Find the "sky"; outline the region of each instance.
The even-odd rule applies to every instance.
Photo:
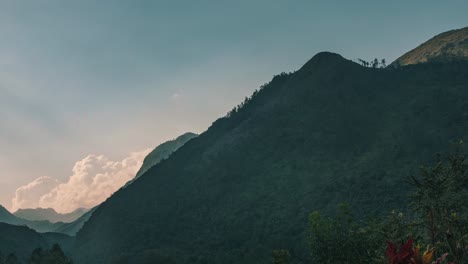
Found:
[[[243,0],[157,1],[84,0],[74,1],[52,0],[30,0],[18,1],[0,0],[0,203],[11,211],[27,207],[52,207],[63,213],[81,207],[91,207],[101,202],[135,175],[145,155],[157,145],[187,132],[203,133],[215,119],[222,116],[276,74],[297,70],[314,55],[322,50],[336,52],[349,59],[362,59],[384,58],[389,62],[437,34],[452,29],[468,26],[468,0],[440,1],[383,1]]]

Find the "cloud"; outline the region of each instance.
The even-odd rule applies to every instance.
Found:
[[[180,90],[175,92],[171,95],[171,99],[173,100],[177,100],[181,99],[184,95],[182,91],[181,92]]]
[[[147,149],[142,151],[132,153],[127,157],[119,161],[114,161],[102,155],[89,155],[83,159],[75,163],[73,169],[73,173],[65,183],[59,183],[55,180],[49,177],[42,177],[18,189],[15,196],[12,201],[14,209],[35,207],[52,208],[59,212],[64,213],[70,212],[80,207],[89,208],[93,207],[101,203],[129,181],[134,178],[137,172],[141,166],[145,157],[151,150]]]
[[[35,208],[39,207],[39,200],[38,198],[42,196],[47,194],[59,185],[59,181],[50,177],[44,176],[38,178],[32,182],[17,189],[15,193],[15,197],[12,200],[12,211],[16,211],[20,208]]]

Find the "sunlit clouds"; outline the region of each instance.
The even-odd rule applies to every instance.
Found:
[[[145,157],[150,152],[150,148],[142,151],[132,153],[127,157],[119,161],[114,161],[102,155],[96,155],[92,154],[75,163],[71,175],[66,182],[60,183],[55,179],[48,177],[41,177],[28,184],[17,189],[12,200],[12,212],[20,208],[54,208],[57,212],[64,213],[70,212],[78,208],[91,208],[101,203],[126,183],[130,180],[134,178],[142,163]]]

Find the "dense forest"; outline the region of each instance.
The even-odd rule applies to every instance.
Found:
[[[29,264],[73,264],[72,260],[68,257],[67,257],[58,244],[55,244],[49,249],[38,248],[34,249],[27,261],[25,262],[20,261],[18,257],[14,253],[10,253],[4,256],[0,251],[0,264],[22,264],[20,263]]]
[[[399,68],[380,68],[364,67],[331,53],[319,53],[296,72],[278,75],[224,117],[216,120],[206,132],[191,140],[165,160],[150,169],[131,185],[117,193],[96,210],[92,217],[77,235],[75,254],[77,263],[144,263],[152,259],[170,259],[176,263],[271,263],[272,250],[288,250],[291,263],[306,263],[310,258],[308,219],[310,212],[319,211],[322,218],[334,217],[338,204],[347,203],[354,213],[366,220],[367,216],[384,217],[391,210],[401,211],[405,209],[412,187],[406,183],[408,176],[416,173],[420,164],[428,164],[433,158],[434,153],[444,150],[449,142],[465,138],[467,105],[463,98],[468,97],[466,67],[466,62],[438,63],[421,64]]]

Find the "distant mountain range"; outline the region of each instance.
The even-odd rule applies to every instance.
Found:
[[[46,208],[38,208],[34,209],[19,209],[13,214],[18,217],[26,220],[35,221],[41,221],[46,220],[52,223],[62,222],[67,223],[72,222],[79,218],[89,210],[84,208],[79,208],[70,213],[64,214],[57,213],[54,209],[50,208],[44,209]]]
[[[334,53],[324,52],[316,55],[295,73],[277,75],[250,98],[218,120],[204,133],[188,142],[165,160],[149,169],[133,184],[117,192],[98,208],[77,235],[75,258],[78,263],[158,263],[162,258],[168,263],[271,263],[271,252],[275,249],[289,249],[294,262],[306,262],[308,257],[307,244],[307,220],[310,212],[320,210],[326,214],[332,214],[339,203],[348,202],[362,217],[401,208],[407,196],[405,180],[407,176],[418,171],[420,165],[432,160],[435,153],[445,150],[454,140],[465,139],[468,128],[468,73],[468,62],[450,59],[418,60],[411,66],[381,69],[365,68]]]
[[[27,226],[37,231],[42,233],[45,232],[51,232],[63,225],[64,223],[60,222],[54,223],[52,223],[46,220],[37,221],[33,221],[20,218],[10,213],[10,212],[0,205],[0,223],[5,223],[13,225]]]

